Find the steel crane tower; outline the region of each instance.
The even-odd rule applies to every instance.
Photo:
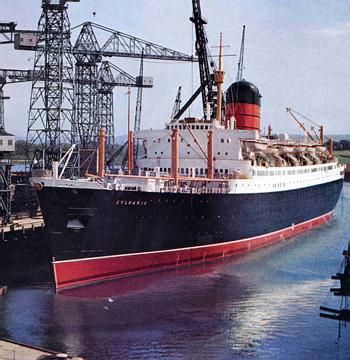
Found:
[[[96,100],[97,108],[97,122],[99,127],[105,129],[106,133],[106,143],[107,153],[109,153],[110,149],[114,144],[114,113],[113,100],[114,78],[111,68],[111,64],[107,61],[103,61],[100,67],[98,75],[98,81],[97,102]]]
[[[6,84],[13,83],[21,82],[32,81],[34,72],[31,70],[4,69],[3,69],[0,69],[0,129],[5,129],[4,104],[4,100],[9,99],[9,97],[4,96],[3,88]]]
[[[109,151],[114,144],[115,135],[114,130],[113,107],[113,91],[114,87],[129,87],[148,88],[153,86],[152,82],[146,83],[141,81],[140,77],[134,78],[123,70],[107,61],[103,61],[99,69],[97,85],[98,88],[97,93],[97,124],[93,127],[98,128],[105,128],[107,136],[107,148]]]
[[[31,81],[33,77],[33,70],[0,69],[0,138],[1,142],[0,147],[0,216],[2,219],[2,225],[11,222],[11,168],[12,164],[10,160],[4,159],[4,155],[9,152],[13,152],[15,149],[15,137],[5,131],[4,102],[5,99],[9,99],[9,97],[5,97],[3,93],[3,89],[6,84]]]
[[[141,128],[141,121],[142,107],[143,87],[139,86],[137,91],[136,106],[135,113],[134,128],[134,132],[140,130]],[[136,159],[138,158],[139,148],[140,142],[137,138],[134,144],[134,155]],[[143,57],[143,53],[142,55],[140,65],[139,75],[138,79],[142,80],[143,78],[143,70],[144,66]]]
[[[210,59],[209,63],[209,51],[207,45],[208,41],[204,26],[208,23],[203,19],[201,11],[200,0],[192,0],[193,10],[193,15],[190,19],[194,24],[195,28],[196,38],[195,47],[198,58],[201,87],[202,101],[204,113],[205,117],[210,117],[206,113],[210,106],[211,110],[209,114],[212,120],[216,117],[217,99],[217,89],[213,74],[214,62]]]
[[[136,107],[135,112],[134,131],[139,131],[141,127],[141,119],[142,107],[142,103],[143,87],[139,85],[137,93]],[[138,79],[142,80],[143,78],[143,72],[144,64],[143,59],[143,55],[142,53],[140,64],[139,76]]]
[[[76,112],[75,121],[78,132],[78,142],[84,147],[88,147],[94,143],[98,130],[101,126],[98,122],[96,110],[101,106],[97,104],[97,68],[103,57],[123,57],[140,58],[162,60],[189,61],[197,61],[192,57],[187,55],[146,41],[138,38],[103,26],[90,22],[85,22],[77,27],[81,27],[80,34],[73,48],[73,53],[76,59],[76,78],[77,90],[75,94]],[[95,29],[110,35],[107,41],[100,48],[95,33]],[[108,134],[108,127],[107,129],[107,137],[112,138],[115,134]],[[140,122],[137,118],[135,124]]]
[[[214,61],[210,57],[208,46],[207,47],[208,41],[204,26],[207,22],[203,19],[201,11],[200,0],[192,0],[193,16],[189,18],[194,24],[196,36],[195,47],[198,58],[200,79],[200,85],[190,98],[186,102],[173,116],[173,120],[178,120],[201,93],[202,97],[202,102],[204,118],[212,121],[216,118],[217,108],[217,97],[218,91],[217,84],[214,77],[214,73],[216,72]]]
[[[98,71],[98,63],[101,62],[101,55],[99,55],[100,48],[93,29],[90,23],[84,24],[73,48],[73,53],[76,60],[75,69],[75,82],[76,86],[75,97],[76,110],[75,117],[76,133],[74,134],[75,140],[83,148],[87,148],[92,145],[97,134],[95,130],[96,116],[97,77]]]
[[[40,144],[45,155],[45,159],[41,154],[36,154],[39,161],[44,160],[47,166],[51,160],[60,159],[64,144],[70,144],[72,140],[71,133],[76,133],[73,120],[74,101],[73,90],[73,70],[72,49],[70,39],[70,24],[67,11],[67,2],[77,2],[81,0],[42,0],[42,13],[38,25],[37,43],[34,64],[34,71],[43,72],[44,77],[33,77],[27,134],[27,156],[29,160],[33,161],[32,153],[34,144]]]
[[[237,74],[236,81],[240,81],[243,80],[244,59],[244,55],[245,37],[245,25],[243,25],[242,36],[240,52],[239,60],[238,65],[238,69]]]

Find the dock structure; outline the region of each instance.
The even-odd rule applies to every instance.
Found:
[[[24,234],[28,231],[33,231],[39,228],[43,228],[44,226],[44,221],[42,216],[41,214],[34,217],[28,217],[16,219],[11,223],[6,224],[2,226],[0,226],[0,230],[1,238],[4,239],[5,235],[11,232],[11,233],[16,232],[20,232]]]

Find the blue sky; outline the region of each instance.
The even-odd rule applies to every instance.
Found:
[[[224,44],[231,46],[225,49],[228,54],[239,53],[242,25],[246,24],[245,68],[244,77],[258,86],[262,95],[262,130],[270,124],[275,132],[301,133],[294,121],[286,114],[285,109],[288,105],[316,122],[325,125],[325,132],[335,134],[350,133],[350,123],[348,119],[350,112],[350,1],[302,0],[289,1],[277,0],[202,0],[202,13],[208,21],[207,32],[210,45],[217,45],[220,31],[223,32]],[[72,26],[89,20],[189,54],[192,52],[192,26],[189,20],[192,10],[190,0],[83,0],[69,5],[69,14]],[[192,89],[198,86],[198,68],[190,64],[145,62],[144,74],[154,77],[154,88],[144,90],[142,127],[161,128],[170,115],[178,86],[183,87],[183,101],[191,95]],[[5,93],[12,98],[5,103],[7,130],[25,137],[30,96],[30,84],[5,86]],[[19,28],[36,29],[41,10],[41,0],[1,0],[2,9],[1,20],[16,20]],[[14,50],[12,46],[2,45],[0,53],[1,68],[32,68],[34,53]],[[115,119],[117,136],[126,132],[126,109],[127,101],[125,88],[115,88]],[[237,57],[224,57],[226,76],[225,89],[235,80],[237,68]],[[139,64],[137,60],[116,58],[110,60],[133,75],[137,75]],[[191,109],[191,115],[201,114],[200,103],[196,103]],[[135,102],[136,96],[135,90],[132,96]],[[101,42],[105,39],[98,33]],[[78,36],[75,30],[73,37]]]

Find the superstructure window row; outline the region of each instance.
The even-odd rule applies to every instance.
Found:
[[[168,130],[173,129],[186,130],[184,129],[189,128],[193,130],[208,130],[212,127],[209,125],[167,125],[166,129]]]

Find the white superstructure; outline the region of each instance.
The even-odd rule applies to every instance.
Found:
[[[303,143],[292,141],[285,135],[281,138],[272,139],[260,138],[258,130],[248,130],[226,129],[216,123],[210,123],[192,118],[186,120],[168,123],[164,129],[139,131],[134,135],[141,145],[139,152],[139,157],[136,161],[136,171],[131,175],[125,175],[121,170],[116,174],[108,173],[102,178],[91,176],[87,178],[71,180],[54,175],[33,177],[33,182],[40,183],[44,186],[50,186],[97,189],[105,190],[193,193],[197,194],[208,193],[224,193],[228,194],[243,193],[258,193],[275,192],[291,190],[318,185],[344,178],[344,167],[339,165],[324,145]],[[172,161],[174,155],[172,149],[172,135],[175,128],[178,132],[178,183],[174,184]],[[208,178],[208,135],[211,131],[213,135],[213,163],[214,171],[213,178]]]

